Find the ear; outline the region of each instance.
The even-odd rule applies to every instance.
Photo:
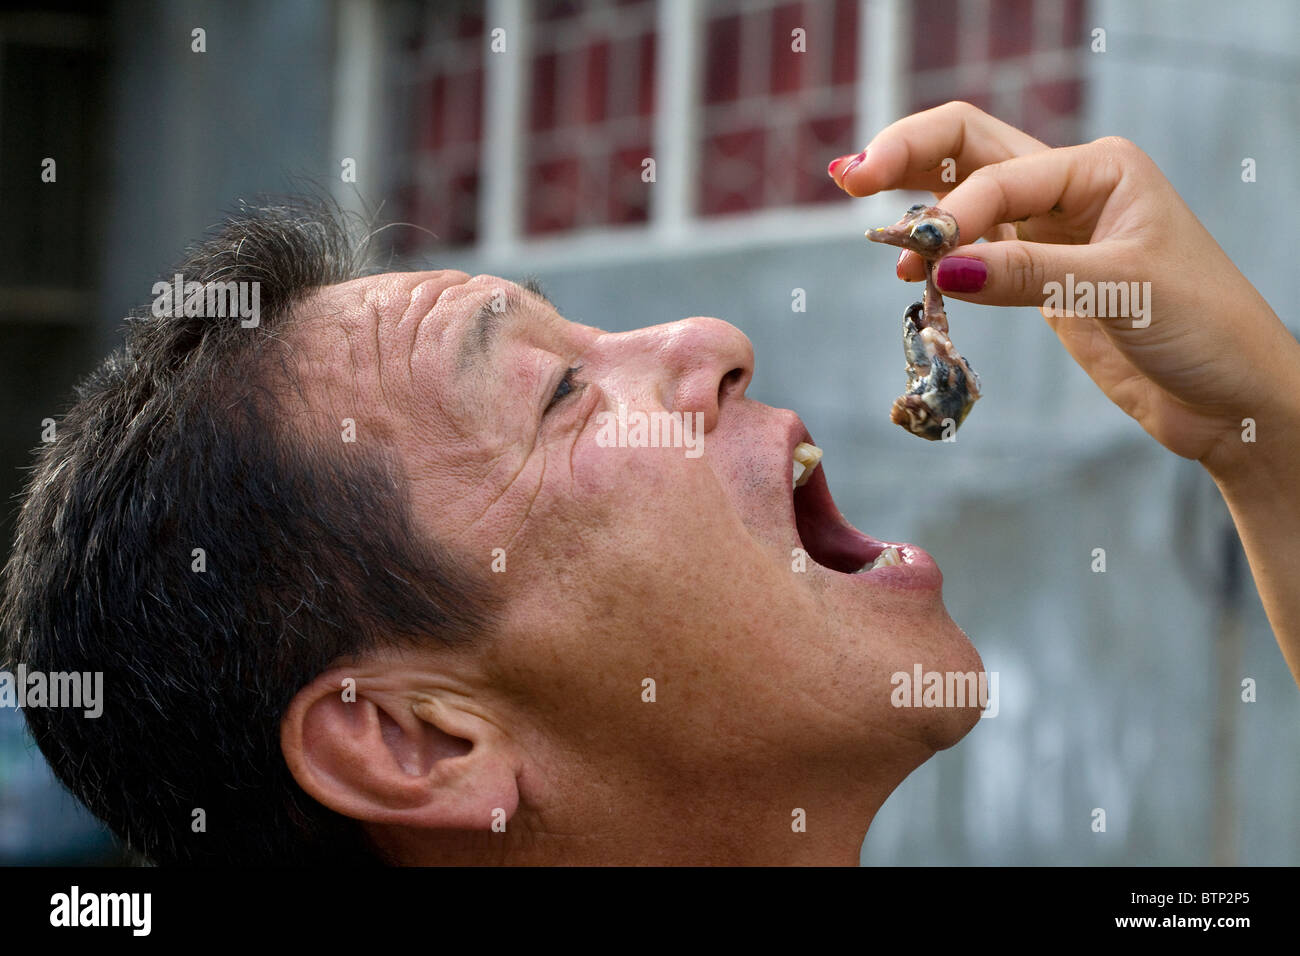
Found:
[[[406,686],[392,675],[371,673],[367,666],[326,671],[296,694],[281,721],[281,748],[292,775],[306,793],[331,810],[362,821],[424,829],[489,830],[502,809],[508,819],[519,806],[518,775],[522,763],[511,741],[498,727],[465,708],[460,695]]]

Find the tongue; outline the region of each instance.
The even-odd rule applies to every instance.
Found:
[[[813,540],[803,536],[804,544],[813,560],[826,567],[845,573],[854,573],[872,561],[875,542],[851,528],[843,525],[822,523],[812,534]]]
[[[844,522],[830,495],[822,469],[817,469],[807,484],[794,494],[796,523],[800,540],[811,558],[820,565],[847,574],[853,573],[871,562],[883,548],[884,544],[864,535]]]

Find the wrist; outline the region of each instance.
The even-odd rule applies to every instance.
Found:
[[[1246,412],[1201,461],[1225,496],[1283,494],[1292,501],[1300,491],[1300,345],[1293,340],[1286,354],[1290,359],[1279,373],[1261,376],[1269,384],[1268,401],[1259,405],[1257,415]]]

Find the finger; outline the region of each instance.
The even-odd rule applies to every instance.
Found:
[[[1049,283],[1059,283],[1065,289],[1068,275],[1073,275],[1070,287],[1082,282],[1127,282],[1132,278],[1126,265],[1142,261],[1137,244],[1123,239],[1085,245],[1038,243],[1011,240],[960,247],[941,260],[935,271],[935,280],[942,294],[974,303],[1002,306],[1032,306],[1043,310],[1052,291]]]
[[[1046,144],[967,103],[955,101],[901,119],[882,130],[871,142],[857,163],[850,160],[837,167],[832,175],[836,182],[851,195],[861,197],[889,189],[911,189],[941,192],[948,189],[980,167],[1029,153],[1048,149]],[[946,158],[952,160],[950,178],[944,179]]]
[[[1023,239],[1032,241],[1031,237],[1019,234],[1017,224],[1003,224],[995,225],[989,232],[984,234],[982,238],[989,242]]]
[[[946,196],[943,208],[957,219],[960,237],[983,236],[998,225],[1038,217],[1047,220],[1039,227],[1057,237],[1085,243],[1091,235],[1100,214],[1122,174],[1123,166],[1098,143],[1034,152],[978,169]]]

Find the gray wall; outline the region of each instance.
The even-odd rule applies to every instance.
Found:
[[[115,326],[127,310],[150,298],[151,283],[178,257],[184,246],[217,222],[242,197],[282,192],[313,182],[332,182],[338,167],[330,154],[334,30],[331,3],[298,0],[166,3],[140,0],[115,6],[112,39],[115,112],[110,120],[114,162],[108,184],[101,315],[104,345],[115,343]],[[206,53],[191,52],[191,31],[199,26],[206,31]]]

